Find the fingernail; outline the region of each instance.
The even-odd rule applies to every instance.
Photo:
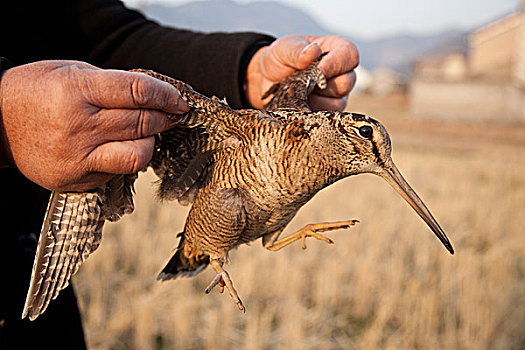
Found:
[[[305,53],[311,48],[315,46],[319,46],[319,44],[315,42],[313,42],[309,44],[305,47],[303,49],[301,53],[301,55],[307,54]]]

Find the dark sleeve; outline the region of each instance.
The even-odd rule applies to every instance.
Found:
[[[12,67],[12,65],[10,61],[6,58],[4,57],[0,57],[0,78],[2,74],[5,70],[6,70]]]
[[[23,308],[30,280],[37,245],[37,241],[50,192],[33,183],[23,176],[17,169],[0,169],[0,221],[6,224],[0,233],[0,274],[1,278],[0,299],[0,349],[85,349],[85,345],[80,315],[73,289],[71,285],[58,296],[50,305],[48,310],[35,321],[21,318]]]
[[[260,47],[270,44],[275,39],[269,36],[255,33],[216,33],[206,34],[165,27],[147,19],[137,12],[125,8],[119,0],[85,0],[87,6],[79,8],[81,32],[85,34],[90,45],[88,55],[92,63],[104,68],[130,69],[137,68],[151,69],[187,82],[200,92],[209,95],[215,95],[221,98],[225,97],[234,108],[247,107],[242,90],[247,65],[252,56]]]

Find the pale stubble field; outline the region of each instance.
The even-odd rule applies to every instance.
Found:
[[[233,251],[227,268],[247,309],[245,315],[239,311],[228,295],[204,294],[204,290],[215,274],[209,269],[194,278],[161,283],[154,280],[177,244],[176,234],[182,230],[188,209],[177,204],[161,204],[154,200],[153,184],[155,177],[150,173],[143,174],[137,183],[136,212],[115,224],[106,224],[101,247],[82,267],[74,282],[80,302],[89,347],[93,349],[519,349],[525,347],[525,182],[525,127],[449,124],[414,121],[408,113],[404,99],[394,98],[380,101],[368,98],[355,98],[352,105],[354,110],[375,115],[391,131],[394,161],[405,177],[423,199],[452,241],[457,254],[451,257],[417,215],[383,180],[372,175],[361,175],[345,179],[322,191],[300,211],[284,233],[290,233],[308,223],[353,219],[362,221],[356,227],[327,234],[336,242],[332,245],[310,238],[304,251],[298,243],[279,252],[267,252],[258,241]]]

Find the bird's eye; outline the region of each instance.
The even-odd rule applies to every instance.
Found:
[[[373,132],[373,128],[367,125],[365,125],[360,127],[359,126],[358,132],[360,137],[367,139],[371,139]]]

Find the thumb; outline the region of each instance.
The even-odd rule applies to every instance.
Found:
[[[321,55],[322,51],[321,46],[317,43],[313,42],[309,42],[306,38],[298,36],[284,37],[276,42],[275,55],[279,62],[284,65],[295,70],[300,70],[304,69],[317,58]]]
[[[302,48],[298,55],[296,59],[296,64],[295,69],[300,70],[305,69],[309,65],[322,54],[322,50],[320,45],[318,43],[312,42]]]
[[[145,168],[148,164],[153,154],[155,139],[153,135],[142,139],[123,141],[114,141],[102,144],[96,148],[90,153],[88,161],[89,168],[92,172],[96,172],[112,174],[128,174],[135,173]]]

